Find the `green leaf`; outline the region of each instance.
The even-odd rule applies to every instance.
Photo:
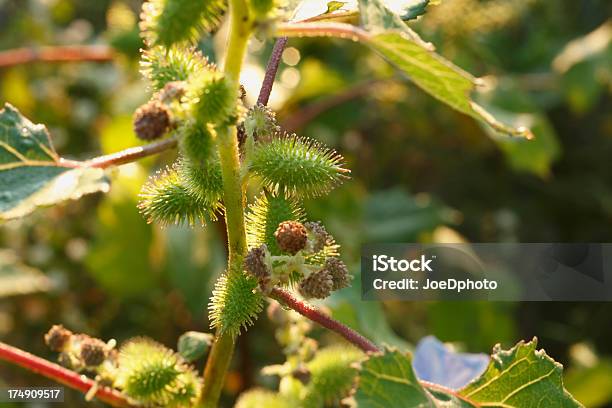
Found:
[[[52,146],[47,129],[42,125],[32,123],[10,104],[6,104],[0,115],[0,220],[21,217],[30,213],[38,206],[47,206],[71,199],[78,199],[84,195],[100,191],[106,192],[110,187],[102,169],[77,167],[59,157]]]
[[[450,408],[487,407],[513,408],[536,407],[583,407],[563,388],[562,373],[562,366],[547,356],[543,350],[536,350],[537,340],[526,343],[521,342],[507,352],[496,346],[487,369],[481,376],[460,391],[455,391],[433,384],[420,382],[413,371],[411,355],[388,349],[381,353],[371,355],[368,359],[361,363],[358,386],[354,395],[354,400],[359,408],[389,406],[411,408],[417,407],[424,408],[446,407]]]
[[[455,109],[487,124],[497,131],[510,135],[531,138],[531,132],[525,128],[514,128],[500,122],[482,107],[472,100],[470,96],[478,84],[478,80],[468,73],[436,53],[433,45],[424,41],[404,23],[399,15],[393,12],[380,0],[359,0],[362,23],[370,34],[362,39],[378,53],[405,74],[419,87],[437,99]]]
[[[388,349],[383,352],[372,355],[361,364],[360,374],[354,400],[359,408],[375,408],[391,406],[395,408],[436,408],[441,407],[458,408],[477,407],[472,404],[459,398],[451,393],[436,389],[427,390],[419,382],[412,368],[411,355]]]
[[[12,296],[41,292],[46,292],[52,290],[55,285],[53,281],[39,270],[32,268],[21,263],[13,252],[9,250],[0,250],[0,299]]]
[[[516,408],[541,406],[552,407],[583,407],[564,389],[562,377],[563,366],[556,362],[542,350],[537,350],[537,338],[527,343],[521,342],[511,349],[506,351],[502,350],[499,345],[494,348],[491,361],[487,369],[483,375],[460,391],[461,395],[480,405],[497,406],[508,408]]]

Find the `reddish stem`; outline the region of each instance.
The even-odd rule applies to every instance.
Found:
[[[375,344],[363,336],[347,326],[335,320],[326,314],[314,307],[294,297],[291,293],[279,288],[273,288],[270,296],[281,303],[324,327],[337,333],[356,346],[365,352],[376,352],[381,351]]]
[[[0,359],[15,364],[35,373],[42,375],[64,385],[77,390],[81,392],[86,393],[95,385],[95,381],[77,373],[29,353],[1,342],[0,343]],[[129,403],[125,396],[114,390],[107,387],[99,386],[95,396],[102,401],[114,407],[132,407],[136,406]]]
[[[145,157],[160,153],[176,146],[178,141],[174,138],[168,138],[148,145],[133,147],[111,154],[97,157],[86,161],[76,161],[64,159],[60,159],[59,166],[74,168],[82,167],[103,168],[129,163]]]
[[[71,46],[50,46],[40,47],[20,48],[8,50],[0,52],[0,67],[7,67],[35,62],[81,62],[85,61],[98,62],[104,62],[112,60],[114,56],[114,52],[111,47],[104,45],[75,45]]]
[[[266,106],[268,103],[278,69],[282,56],[284,50],[288,41],[288,37],[281,37],[276,40],[266,68],[265,75],[260,92],[258,97],[257,104]]]

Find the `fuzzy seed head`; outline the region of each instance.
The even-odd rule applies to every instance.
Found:
[[[134,131],[139,139],[149,141],[159,138],[165,134],[170,127],[170,114],[168,110],[163,104],[158,101],[150,101],[136,110],[133,117],[133,125]]]
[[[312,273],[299,284],[299,291],[304,297],[308,299],[310,298],[323,299],[327,297],[331,294],[334,283],[331,275],[326,269],[322,269]]]
[[[294,255],[301,250],[305,248],[307,240],[307,232],[303,224],[297,221],[285,221],[280,223],[274,234],[279,248],[283,251]]]
[[[86,367],[94,367],[98,366],[104,362],[107,357],[108,353],[108,346],[102,341],[98,339],[86,336],[82,339],[80,346],[80,357]]]
[[[73,333],[65,328],[61,325],[55,325],[45,334],[44,338],[45,342],[49,348],[53,351],[58,352],[62,352],[68,347],[73,335]]]
[[[328,271],[332,278],[333,284],[332,290],[334,291],[350,286],[351,281],[352,277],[349,273],[348,269],[344,263],[340,259],[336,258],[328,258],[325,263],[324,269]]]

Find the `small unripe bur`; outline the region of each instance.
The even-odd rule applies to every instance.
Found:
[[[271,281],[272,268],[270,259],[270,255],[265,244],[251,249],[244,258],[244,269],[249,273],[258,279],[261,288],[265,293],[271,289],[270,283]]]
[[[102,341],[98,339],[87,336],[83,336],[80,347],[80,357],[86,367],[94,367],[99,365],[103,363],[106,358],[108,354],[108,346]]]
[[[45,342],[49,348],[53,351],[60,352],[64,351],[68,346],[71,339],[72,339],[73,333],[65,328],[61,325],[55,325],[45,334],[44,338]]]
[[[332,278],[333,284],[332,290],[335,291],[349,286],[353,276],[350,275],[346,266],[340,259],[336,258],[328,258],[325,264],[324,269],[328,271]]]
[[[306,299],[311,298],[324,299],[330,295],[333,287],[333,281],[329,272],[324,269],[319,270],[319,271],[312,273],[299,284],[299,291]]]
[[[319,222],[308,222],[304,224],[308,234],[308,244],[310,252],[315,253],[322,251],[329,240],[330,236],[323,225]]]
[[[169,129],[171,124],[170,119],[170,114],[168,110],[163,104],[158,101],[150,101],[136,110],[133,117],[133,123],[134,131],[139,139],[149,141],[159,138],[165,134]]]
[[[307,241],[307,231],[302,223],[295,221],[285,221],[280,223],[274,235],[278,245],[281,250],[293,255],[305,248]]]

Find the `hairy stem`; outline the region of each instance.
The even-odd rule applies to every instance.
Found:
[[[277,39],[274,45],[271,56],[269,60],[266,68],[264,80],[258,97],[257,104],[266,105],[268,104],[269,99],[282,56],[284,50],[288,41],[288,37],[282,37]]]
[[[8,67],[36,62],[104,62],[112,60],[114,56],[114,52],[111,47],[104,45],[75,45],[71,46],[57,46],[35,47],[13,49],[0,52],[0,67]]]
[[[242,259],[247,249],[245,222],[244,218],[245,196],[241,183],[238,141],[236,128],[235,124],[218,130],[218,146],[223,178],[225,214],[227,230],[228,255],[228,278],[232,279],[232,274],[240,273],[242,265]],[[240,75],[249,37],[252,28],[247,5],[245,0],[230,0],[230,29],[224,71],[227,78],[232,80],[237,93],[239,84]],[[231,333],[223,332],[218,332],[210,352],[204,372],[204,384],[202,390],[201,407],[216,407],[222,390],[227,370],[231,361],[235,342]]]
[[[375,344],[363,336],[347,326],[335,320],[326,314],[314,307],[294,297],[291,293],[279,288],[273,288],[270,297],[278,301],[282,304],[294,310],[302,315],[326,328],[335,332],[365,352],[376,352],[381,350]]]
[[[44,376],[73,389],[86,393],[97,384],[94,381],[84,376],[22,350],[0,342],[0,359],[20,366],[30,371]],[[133,407],[123,395],[112,389],[100,386],[95,395],[98,399],[114,407]]]

